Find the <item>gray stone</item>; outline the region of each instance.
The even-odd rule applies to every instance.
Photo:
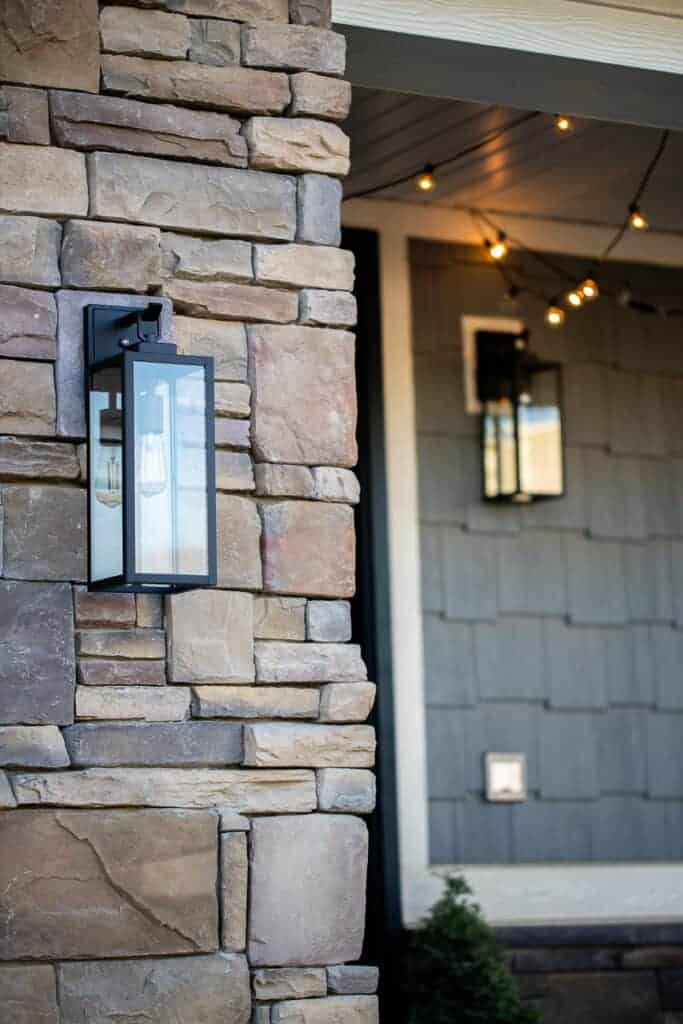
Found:
[[[199,718],[227,718],[248,719],[257,718],[314,719],[318,717],[319,705],[319,694],[316,688],[305,688],[242,686],[201,686],[194,688],[193,715]]]
[[[220,850],[220,887],[221,909],[221,948],[234,952],[241,952],[246,948],[248,880],[247,838],[243,832],[221,835]]]
[[[350,640],[352,632],[351,623],[351,608],[348,601],[317,601],[313,600],[308,602],[306,611],[307,639],[316,642],[339,642],[344,643]]]
[[[341,181],[320,174],[303,174],[298,181],[297,204],[298,214],[297,241],[334,246],[339,245],[341,241],[341,205],[343,194]]]
[[[82,154],[54,147],[31,145],[17,145],[8,143],[0,145],[0,210],[7,212],[36,214],[54,216],[85,216],[88,212],[88,189],[86,179],[84,158]]]
[[[320,501],[342,502],[356,505],[360,499],[360,484],[355,474],[351,470],[325,466],[323,467],[314,467],[312,471],[314,480],[314,497]]]
[[[141,724],[79,724],[64,728],[64,737],[73,765],[77,767],[104,767],[158,765],[197,767],[222,767],[240,762],[242,757],[241,726],[217,722],[187,722],[183,723]]]
[[[379,1024],[378,998],[371,996],[334,996],[321,1000],[307,1001],[288,1001],[273,1005],[271,1017],[273,1024]]]
[[[357,319],[357,304],[355,295],[345,292],[305,288],[300,295],[300,322],[312,326],[327,326],[347,328],[355,326]]]
[[[291,114],[295,116],[305,116],[341,122],[347,118],[350,110],[352,96],[351,83],[340,79],[330,78],[307,72],[302,72],[291,76],[290,83],[292,94]]]
[[[260,551],[261,523],[255,503],[246,497],[222,493],[217,495],[217,543],[218,583],[219,587],[260,590],[262,586],[261,556]]]
[[[151,1024],[214,1024],[248,1024],[250,1003],[248,966],[244,957],[219,953],[211,956],[96,962],[77,962],[59,965],[61,1024]]]
[[[256,1006],[253,1011],[251,1020],[251,1024],[271,1024],[271,1012],[270,1005],[262,1005],[260,1006]],[[669,1024],[668,1020],[665,1024]]]
[[[145,155],[178,157],[188,160],[204,160],[235,167],[247,167],[247,149],[245,140],[239,133],[241,123],[226,114],[183,108],[168,104],[155,104],[108,96],[95,96],[79,93],[54,91],[49,95],[55,136],[60,145],[88,149],[107,149]]]
[[[161,282],[161,269],[160,233],[158,229],[119,224],[84,221],[69,221],[65,227],[61,260],[63,283],[71,287],[114,289],[144,293]]]
[[[78,667],[78,680],[81,685],[88,686],[159,686],[165,684],[165,661],[124,660],[85,659],[79,660]]]
[[[207,355],[214,358],[214,369],[216,380],[245,381],[247,374],[247,351],[246,330],[243,324],[215,321],[175,315],[173,323],[174,337],[180,354]]]
[[[80,627],[117,626],[134,626],[136,622],[136,612],[135,595],[131,594],[95,592],[89,592],[83,587],[77,587],[74,593],[74,601],[76,625]]]
[[[191,41],[188,55],[190,60],[198,63],[216,66],[239,65],[241,56],[241,34],[240,27],[237,23],[223,22],[211,19],[192,19],[191,24]]]
[[[355,258],[352,252],[329,246],[319,246],[295,244],[281,245],[255,245],[254,250],[254,264],[255,278],[258,283],[300,288],[307,287],[348,291],[353,290]]]
[[[325,969],[316,967],[302,968],[286,968],[264,968],[254,971],[252,977],[253,992],[256,999],[271,1000],[298,999],[320,997],[327,995],[327,982]]]
[[[0,478],[23,479],[37,479],[74,480],[79,478],[79,466],[74,445],[60,443],[40,442],[11,437],[0,437]]]
[[[361,768],[370,767],[374,764],[375,736],[373,727],[358,725],[347,726],[268,722],[244,725],[244,764],[253,767],[311,767],[315,768],[338,767]]]
[[[319,28],[297,25],[286,26],[264,22],[247,26],[243,31],[242,46],[242,60],[246,66],[310,71],[339,76],[344,73],[346,57],[346,40],[342,34]]]
[[[288,6],[288,0],[163,0],[164,4],[189,15],[206,15],[212,18],[251,22],[251,21],[272,20],[286,23],[289,17]]]
[[[331,683],[322,687],[321,694],[320,719],[324,722],[335,722],[344,723],[365,721],[368,717],[374,704],[376,691],[375,685],[371,683]]]
[[[203,281],[249,281],[253,279],[252,246],[248,242],[226,239],[207,239],[169,232],[164,232],[161,237],[163,256],[164,277]]]
[[[76,719],[81,720],[134,720],[150,722],[173,722],[182,721],[190,717],[190,691],[188,687],[174,686],[89,686],[76,687]]]
[[[199,952],[217,947],[216,865],[217,861],[217,818],[213,813],[151,810],[123,811],[14,810],[0,813],[3,856],[0,866],[0,904],[6,924],[0,936],[0,958],[47,958],[106,957]],[[88,895],[80,900],[73,896],[78,891]],[[22,867],[21,877],[16,876],[18,864]],[[34,897],[37,890],[44,895],[38,900]]]
[[[310,25],[322,28],[329,28],[332,21],[332,0],[290,0],[290,19],[293,24]]]
[[[240,453],[225,450],[216,452],[216,488],[220,491],[253,491],[255,488],[253,467],[249,453]]]
[[[315,498],[315,485],[312,471],[309,467],[300,465],[282,465],[267,463],[262,463],[255,466],[256,489],[259,495],[271,497],[290,497]]]
[[[364,682],[368,675],[358,646],[349,644],[311,643],[302,644],[278,641],[256,641],[255,646],[257,681],[267,683],[287,683]]]
[[[376,785],[374,773],[364,769],[326,768],[317,772],[318,806],[321,811],[360,814],[369,814],[374,811],[376,799]]]
[[[55,431],[55,397],[54,378],[52,366],[48,364],[16,361],[5,359],[0,366],[0,432],[5,433],[40,435],[52,435]]]
[[[244,420],[231,419],[224,417],[217,419],[214,425],[216,447],[226,447],[245,450],[250,448],[250,425],[248,421]]]
[[[25,88],[13,86],[2,86],[0,90],[0,137],[9,142],[50,145],[50,130],[47,94],[45,90]]]
[[[73,620],[71,589],[67,584],[54,584],[0,581],[0,635],[4,638],[0,657],[0,721],[7,723],[48,724],[67,724],[73,721],[74,681],[75,674],[72,638]],[[40,644],[35,643],[36,623],[40,623]]]
[[[260,506],[263,523],[263,569],[265,590],[286,595],[308,595],[322,597],[352,597],[355,591],[355,544],[353,512],[348,506],[298,501],[280,501]]]
[[[0,764],[6,767],[39,768],[54,768],[67,767],[70,762],[60,730],[57,726],[49,725],[36,726],[13,725],[9,726],[0,726]]]
[[[0,278],[2,282],[52,287],[59,286],[61,282],[59,262],[62,229],[59,223],[41,218],[26,216],[0,216]]]
[[[290,119],[262,116],[248,120],[245,131],[251,166],[259,169],[297,172],[314,172],[344,177],[349,172],[349,139],[337,125],[322,121],[305,118]]]
[[[250,910],[249,957],[254,966],[323,965],[358,959],[361,954],[364,924],[367,851],[367,829],[361,820],[347,816],[314,815],[259,819],[252,822],[250,860]]]
[[[0,357],[54,360],[56,356],[56,331],[57,327],[56,306],[54,297],[49,293],[11,286],[0,285],[0,304],[3,315],[0,325]]]
[[[254,771],[239,769],[185,769],[140,767],[136,768],[93,768],[77,771],[14,775],[13,780],[17,801],[20,805],[63,806],[85,807],[92,806],[217,807],[224,811],[235,811],[241,814],[279,814],[308,813],[316,808],[315,774],[311,771],[301,770],[270,771],[261,769]]]
[[[10,81],[97,92],[99,84],[99,56],[98,5],[96,0],[65,0],[59,3],[45,3],[40,0],[27,0],[27,2],[4,4],[0,8],[0,66],[3,78]]]
[[[355,433],[357,416],[353,335],[346,332],[307,327],[263,325],[249,327],[249,377],[254,393],[252,430],[255,454],[258,461],[293,464],[352,466],[358,460]]]
[[[155,659],[164,658],[166,654],[166,637],[162,630],[128,630],[82,631],[77,635],[76,644],[78,655],[106,658]]]
[[[100,11],[100,34],[103,51],[146,57],[162,57],[180,59],[185,58],[190,45],[190,21],[185,16],[153,10],[138,10],[129,7],[107,6]]]
[[[327,982],[330,993],[338,995],[372,995],[377,991],[379,976],[378,968],[370,966],[350,965],[342,965],[327,968]]]
[[[3,501],[5,516],[5,575],[17,579],[58,580],[82,581],[86,574],[86,492],[74,487],[47,485],[11,485],[3,488]]]
[[[248,385],[238,382],[216,382],[214,390],[215,398],[215,408],[216,416],[220,417],[225,416],[246,418],[250,415],[251,403],[251,390]]]
[[[285,640],[302,641],[306,639],[305,615],[306,601],[302,598],[270,597],[256,597],[254,607],[254,635],[256,639],[265,640]]]
[[[168,602],[169,678],[174,682],[194,682],[233,683],[254,681],[255,675],[253,653],[253,597],[249,594],[199,590],[173,596]]]
[[[102,55],[102,77],[104,90],[144,99],[157,99],[214,108],[238,115],[259,114],[281,114],[290,101],[290,90],[287,76],[281,73],[234,66],[217,67],[193,62],[156,60],[116,55]]]
[[[278,289],[235,283],[192,281],[173,279],[163,283],[163,294],[169,297],[179,311],[195,316],[244,321],[274,321],[278,323],[290,323],[296,320],[298,315],[298,300],[295,293]]]
[[[8,777],[5,772],[0,770],[0,808],[6,809],[16,807],[17,803]],[[0,1011],[1,1014],[1,1006]]]
[[[251,823],[249,818],[229,810],[221,810],[219,807],[220,819],[220,832],[246,832],[250,830]]]
[[[25,964],[9,964],[0,967],[0,1024],[60,1024],[60,1016],[57,1001],[55,970],[52,965]]]

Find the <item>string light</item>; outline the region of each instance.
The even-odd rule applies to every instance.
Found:
[[[416,186],[418,190],[424,193],[428,193],[434,190],[436,186],[436,184],[433,165],[427,164],[422,172],[416,177]]]
[[[649,228],[649,222],[636,203],[629,205],[629,217],[628,222],[630,227],[637,230],[645,230]]]
[[[498,261],[503,259],[507,256],[509,249],[507,243],[507,238],[503,231],[499,231],[495,242],[491,242],[485,239],[485,245],[492,259]]]
[[[599,287],[594,278],[589,275],[589,276],[582,281],[579,287],[579,289],[585,301],[593,301],[599,297]]]
[[[577,288],[569,291],[566,297],[568,304],[575,308],[580,308],[583,304],[584,299],[581,290]]]
[[[560,327],[564,323],[565,317],[565,312],[557,303],[557,299],[552,299],[545,312],[544,318],[546,323],[551,327],[556,328]]]
[[[559,132],[566,133],[572,129],[572,124],[571,120],[568,116],[561,114],[557,114],[555,117],[555,126]]]

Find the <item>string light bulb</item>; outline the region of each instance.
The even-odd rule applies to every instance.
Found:
[[[646,230],[649,226],[648,220],[636,204],[632,204],[629,208],[629,226],[634,229],[639,230]]]
[[[558,328],[564,323],[565,317],[565,312],[557,303],[557,298],[551,300],[545,312],[544,318],[547,325],[554,328]]]
[[[506,236],[502,231],[499,231],[495,242],[486,241],[485,244],[491,258],[497,261],[503,260],[508,254],[508,248]]]
[[[564,133],[569,132],[572,128],[572,124],[571,120],[568,116],[561,114],[557,114],[555,118],[555,125],[558,131]]]
[[[416,186],[418,190],[424,193],[428,193],[434,190],[436,186],[433,166],[428,164],[420,174],[416,177]]]
[[[593,301],[599,297],[599,287],[595,279],[589,276],[580,283],[579,289],[585,301]]]
[[[580,288],[575,288],[568,292],[566,299],[567,303],[574,308],[580,308],[583,304],[584,299]]]

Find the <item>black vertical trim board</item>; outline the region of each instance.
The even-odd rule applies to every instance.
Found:
[[[348,229],[343,232],[342,245],[356,256],[356,293],[359,309],[356,356],[359,415],[358,428],[359,456],[358,475],[362,490],[361,503],[356,512],[357,545],[357,593],[353,605],[353,632],[355,641],[361,643],[371,679],[377,684],[377,701],[373,716],[378,738],[377,780],[378,786],[377,810],[370,820],[370,852],[366,930],[363,962],[380,965],[381,1020],[399,1020],[399,954],[402,936],[400,902],[398,848],[398,825],[390,616],[389,565],[382,372],[382,352],[378,237],[374,231]]]

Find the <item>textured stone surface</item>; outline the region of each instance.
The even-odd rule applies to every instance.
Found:
[[[83,154],[48,146],[0,144],[0,210],[7,212],[38,214],[57,216],[86,215],[88,211],[88,192]]]
[[[249,818],[230,810],[224,810],[218,807],[220,819],[220,832],[234,832],[232,831],[246,832],[250,830],[251,823]]]
[[[322,687],[320,717],[322,722],[362,722],[366,720],[370,713],[374,704],[376,687],[371,683],[332,683]]]
[[[255,677],[253,654],[253,599],[251,595],[207,590],[199,590],[173,596],[168,603],[169,677],[174,682],[251,682]]]
[[[254,971],[252,978],[252,983],[255,998],[262,1000],[270,1000],[299,999],[325,996],[327,992],[327,982],[325,969],[312,967],[306,968],[264,968]]]
[[[345,177],[349,170],[349,139],[338,126],[330,123],[306,118],[294,119],[284,119],[264,116],[251,118],[245,130],[251,165],[259,169],[299,172],[309,171]]]
[[[113,289],[144,292],[160,283],[161,273],[160,232],[154,228],[144,228],[131,225],[82,221],[68,221],[64,231],[61,262],[64,284],[73,287]]]
[[[59,266],[59,259],[62,229],[57,222],[29,216],[0,216],[0,279],[4,282],[53,287],[59,286],[61,280]]]
[[[375,807],[376,795],[376,785],[374,773],[368,770],[344,768],[325,768],[317,772],[318,800],[320,811],[360,814],[371,814]]]
[[[135,594],[137,626],[145,628],[161,628],[163,624],[163,599],[160,595],[146,594]]]
[[[247,838],[243,832],[221,835],[220,854],[220,868],[221,928],[221,948],[234,952],[242,951],[246,948],[248,880]]]
[[[294,24],[310,25],[322,28],[329,28],[332,20],[332,0],[290,0],[290,19]]]
[[[200,718],[236,718],[240,719],[261,718],[314,719],[318,717],[319,703],[318,689],[306,688],[242,686],[201,686],[194,688],[193,715]]]
[[[245,418],[249,416],[251,407],[251,390],[248,385],[237,382],[216,382],[214,391],[215,395],[215,411],[217,416],[241,417]]]
[[[366,669],[360,654],[360,646],[347,644],[303,644],[275,641],[257,641],[255,645],[255,656],[258,681],[275,683],[294,682],[363,682],[367,677]]]
[[[172,299],[174,306],[182,312],[201,317],[214,317],[227,320],[254,321],[266,320],[281,323],[289,323],[295,321],[298,315],[298,302],[296,294],[278,289],[235,283],[192,281],[174,279],[164,283],[163,294]]]
[[[95,592],[90,593],[83,587],[77,587],[74,593],[74,602],[76,625],[80,627],[91,627],[112,625],[119,626],[134,626],[136,622],[136,614],[135,595],[130,594]]]
[[[217,494],[217,541],[218,583],[219,587],[242,588],[253,590],[261,589],[262,577],[260,548],[261,524],[255,503],[246,497],[224,494]]]
[[[344,72],[346,56],[346,41],[343,35],[319,28],[296,25],[285,26],[274,24],[262,23],[247,26],[243,31],[242,48],[242,62],[249,66],[313,71],[333,75],[340,75]]]
[[[271,1018],[272,1024],[379,1024],[378,1000],[374,996],[334,996],[321,1000],[287,1001],[275,1005],[272,1009]]]
[[[196,767],[220,767],[240,763],[242,754],[241,729],[238,725],[215,722],[188,722],[183,723],[139,724],[116,723],[112,724],[91,723],[74,725],[64,729],[64,737],[73,765],[79,767],[103,767],[157,765]]]
[[[16,800],[7,775],[4,771],[0,770],[0,808],[11,808],[16,807]]]
[[[41,768],[58,768],[68,766],[70,762],[59,727],[50,725],[36,726],[13,725],[11,726],[0,726],[0,764],[6,767]]]
[[[256,597],[254,605],[254,635],[256,639],[267,640],[298,640],[303,641],[305,637],[305,617],[306,601],[302,598],[270,597]]]
[[[0,364],[0,432],[22,434],[41,435],[54,434],[55,426],[55,392],[52,366],[48,364],[15,361],[7,359]]]
[[[107,658],[156,659],[166,657],[166,638],[161,630],[129,630],[83,631],[78,634],[76,644],[79,655]]]
[[[33,479],[38,478],[66,480],[78,479],[79,467],[75,447],[71,445],[46,442],[40,442],[11,437],[0,437],[0,477],[14,479],[29,478]]]
[[[250,1001],[248,968],[244,957],[218,954],[211,956],[132,960],[120,962],[77,962],[59,965],[62,1024],[172,1024],[248,1024]]]
[[[341,205],[343,192],[341,182],[321,174],[304,174],[298,179],[297,194],[298,224],[296,239],[300,241],[335,246],[341,243]]]
[[[102,55],[102,75],[105,90],[145,99],[157,99],[210,107],[236,114],[280,114],[290,101],[290,90],[287,76],[281,73],[230,66],[218,67],[191,62],[155,60],[117,55]]]
[[[201,281],[249,281],[253,279],[252,248],[250,243],[238,240],[220,239],[209,239],[168,232],[164,232],[161,237],[164,277],[169,278],[173,277]]]
[[[237,23],[223,22],[211,19],[192,19],[191,24],[191,42],[188,56],[190,60],[198,63],[216,66],[239,65],[241,50],[241,34],[240,27]]]
[[[248,21],[271,20],[283,22],[288,22],[288,0],[165,0],[166,5],[189,15],[207,15],[213,18],[241,21]]]
[[[252,431],[256,457],[262,461],[279,463],[326,464],[346,466],[354,465],[357,459],[356,430],[356,403],[353,335],[346,332],[296,326],[271,326],[249,327],[249,376],[254,394]]]
[[[50,145],[50,130],[47,94],[45,90],[10,86],[0,87],[0,139],[4,138],[8,142]]]
[[[217,947],[217,911],[215,889],[217,846],[217,818],[209,812],[139,811],[72,811],[14,810],[0,814],[0,834],[5,855],[0,863],[0,904],[6,924],[0,936],[1,958],[153,955],[167,953],[192,953]],[[22,877],[16,878],[16,864],[22,864]]]
[[[109,6],[102,9],[100,15],[100,33],[103,51],[139,56],[162,57],[181,59],[185,58],[190,45],[190,22],[185,16],[154,10],[139,10],[129,7]]]
[[[60,1024],[60,1017],[57,1002],[55,971],[51,965],[26,964],[11,964],[0,966],[0,1024]]]
[[[78,664],[78,680],[80,684],[88,686],[156,686],[165,684],[165,662],[159,661],[128,660],[124,661],[85,658],[80,660]]]
[[[56,331],[57,327],[56,306],[54,297],[48,293],[11,286],[0,285],[0,305],[3,315],[0,324],[0,357],[16,357],[34,359],[53,360],[56,356]]]
[[[264,722],[244,725],[244,763],[249,766],[274,767],[371,767],[374,763],[375,739],[374,730],[367,726],[314,725]]]
[[[247,352],[246,331],[244,325],[175,315],[173,325],[175,341],[181,354],[206,355],[214,357],[214,369],[216,380],[241,381],[246,380],[247,370]]]
[[[349,602],[343,601],[317,601],[313,600],[308,602],[306,612],[307,639],[316,642],[339,642],[344,643],[350,640],[352,632],[351,621],[351,608]]]
[[[314,480],[315,496],[319,501],[344,502],[351,504],[357,504],[360,499],[360,485],[357,477],[351,470],[325,466],[323,467],[314,467],[312,471]]]
[[[306,287],[345,290],[349,291],[353,289],[355,259],[353,253],[328,246],[324,247],[309,245],[292,244],[288,245],[255,245],[254,250],[254,268],[256,281],[260,283],[301,288]]]
[[[360,957],[363,938],[367,844],[367,829],[361,820],[345,816],[312,815],[262,819],[252,822],[250,860],[250,926],[249,951],[251,963],[258,966],[318,965],[335,964]],[[281,850],[287,850],[287,857],[281,857]]]
[[[67,584],[54,584],[0,581],[0,635],[4,638],[0,656],[0,721],[7,723],[50,724],[67,724],[73,721],[74,665],[72,636],[73,620],[71,589]],[[40,623],[40,644],[35,643],[36,623]]]
[[[251,491],[255,488],[253,468],[249,453],[226,451],[216,451],[216,486],[219,491]]]
[[[285,501],[261,506],[263,528],[264,590],[285,594],[305,594],[322,597],[352,597],[355,591],[355,541],[352,509],[341,505],[323,505],[312,502]]]
[[[24,805],[109,806],[196,807],[215,806],[227,811],[236,811],[242,814],[282,814],[311,812],[317,804],[314,772],[302,770],[287,771],[147,768],[94,768],[78,771],[15,775],[13,780],[18,803]]]
[[[319,326],[354,327],[357,321],[357,303],[354,295],[346,292],[314,289],[304,289],[300,296],[300,322],[313,326]]]
[[[250,425],[248,421],[222,417],[217,419],[214,425],[215,439],[215,443],[217,447],[226,447],[238,449],[248,449],[250,446]]]
[[[76,717],[80,720],[136,720],[152,722],[175,722],[190,718],[190,688],[178,686],[113,686],[79,686],[76,691]]]
[[[256,489],[259,495],[274,497],[288,497],[315,498],[315,485],[312,471],[309,467],[300,465],[282,465],[267,463],[262,463],[255,466]]]
[[[182,108],[168,104],[155,104],[108,96],[94,96],[81,93],[54,91],[49,97],[56,140],[62,145],[86,149],[108,149],[153,156],[171,156],[191,160],[204,160],[236,167],[245,167],[247,162],[246,142],[239,133],[240,123],[226,114]]]
[[[291,113],[296,116],[303,116],[340,121],[345,120],[349,113],[352,95],[351,84],[343,80],[330,78],[307,72],[302,72],[291,76],[290,82],[292,93]]]
[[[5,516],[5,575],[17,579],[62,580],[84,580],[86,572],[86,492],[79,488],[47,485],[11,485],[3,488],[3,501]]]
[[[97,91],[99,84],[98,3],[94,0],[64,0],[58,3],[45,3],[40,0],[26,0],[26,2],[4,4],[0,9],[0,66],[3,78],[11,81],[90,91]]]

